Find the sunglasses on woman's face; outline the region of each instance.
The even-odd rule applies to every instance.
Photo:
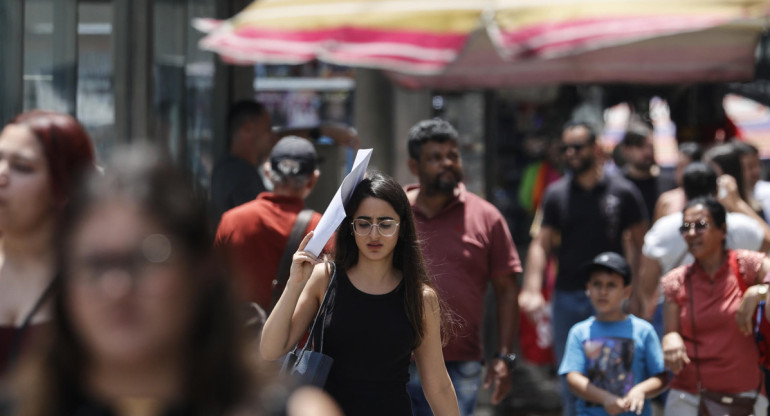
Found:
[[[689,234],[690,230],[694,229],[697,234],[702,234],[710,224],[705,220],[701,220],[694,222],[684,222],[683,224],[679,229],[680,233],[684,235]]]

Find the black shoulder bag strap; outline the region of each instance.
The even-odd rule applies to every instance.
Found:
[[[273,284],[273,291],[271,304],[269,313],[276,304],[282,293],[288,280],[291,263],[291,258],[298,248],[313,214],[313,210],[309,209],[304,209],[299,213],[291,231],[289,238],[279,263],[279,266]]]
[[[48,285],[25,318],[22,324],[14,336],[10,347],[7,364],[8,364],[6,368],[10,368],[18,357],[23,339],[27,329],[30,325],[33,318],[42,307],[51,295],[54,289],[55,283],[59,276],[56,276]]]

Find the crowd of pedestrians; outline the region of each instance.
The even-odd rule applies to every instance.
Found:
[[[3,128],[0,139],[0,414],[33,415],[473,415],[481,388],[489,389],[493,406],[504,401],[513,389],[519,309],[528,317],[542,316],[548,306],[543,289],[552,264],[557,266],[552,307],[554,362],[560,382],[564,415],[652,414],[652,398],[659,396],[665,415],[697,415],[713,396],[756,415],[767,415],[764,374],[754,334],[755,310],[768,300],[770,234],[767,183],[762,181],[758,149],[738,140],[706,148],[683,142],[675,174],[666,177],[655,163],[651,126],[632,124],[618,145],[623,167],[611,168],[592,125],[574,121],[565,126],[558,141],[565,175],[543,189],[535,232],[523,265],[504,216],[495,206],[466,189],[457,130],[443,119],[422,120],[402,140],[416,184],[400,184],[385,173],[370,170],[344,203],[344,219],[319,255],[305,250],[322,215],[306,207],[304,201],[322,178],[313,139],[328,134],[339,144],[358,146],[355,129],[325,124],[292,131],[274,130],[263,105],[240,101],[230,111],[230,153],[214,169],[211,198],[202,201],[186,178],[159,149],[140,144],[118,150],[98,168],[93,143],[77,120],[67,115],[34,110],[20,115]],[[280,370],[282,359],[304,340],[333,361],[326,379],[313,388]],[[484,345],[483,329],[488,298],[496,321],[494,345]]]

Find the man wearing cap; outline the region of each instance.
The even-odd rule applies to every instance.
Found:
[[[252,100],[244,100],[233,104],[228,113],[229,145],[229,154],[215,165],[211,180],[211,200],[217,219],[226,211],[240,205],[253,200],[262,192],[269,190],[270,182],[266,183],[260,172],[261,165],[265,163],[272,148],[280,138],[292,135],[316,140],[323,136],[329,138],[339,145],[358,147],[358,138],[355,129],[338,123],[325,123],[311,127],[273,130],[271,116],[263,104]]]
[[[308,196],[317,182],[320,173],[317,169],[317,156],[313,144],[307,140],[293,135],[280,140],[272,150],[269,161],[265,166],[265,174],[273,184],[273,191],[263,192],[254,200],[227,211],[223,216],[216,234],[215,245],[223,251],[237,280],[238,291],[244,301],[255,302],[266,311],[271,310],[273,295],[273,283],[279,268],[279,264],[298,216],[305,207],[304,199]],[[314,212],[301,236],[314,229],[320,220],[321,214]]]
[[[586,293],[595,311],[592,317],[576,324],[570,329],[564,354],[558,373],[580,399],[577,406],[579,415],[604,415],[631,414],[652,416],[652,409],[648,399],[662,392],[667,384],[667,377],[664,371],[663,355],[660,342],[651,324],[624,311],[623,304],[631,294],[631,270],[623,256],[614,252],[603,252],[596,256],[591,263],[583,267],[582,279],[585,283]]]

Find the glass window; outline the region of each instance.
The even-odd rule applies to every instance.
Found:
[[[32,109],[66,110],[68,106],[63,97],[59,96],[54,87],[54,69],[53,65],[54,37],[54,0],[27,0],[24,4],[24,62],[23,69],[24,73],[23,106],[24,111]]]
[[[197,186],[201,189],[209,190],[209,184],[214,162],[214,138],[212,118],[212,104],[214,100],[214,84],[215,62],[216,57],[212,52],[203,51],[198,48],[198,42],[205,35],[197,30],[186,30],[186,50],[187,60],[184,66],[184,72],[186,77],[185,92],[186,103],[184,116],[185,124],[180,125],[180,128],[185,127],[186,139],[186,164]],[[184,22],[188,26],[191,19],[216,16],[216,0],[188,0],[188,15]]]
[[[107,158],[111,150],[119,141],[115,134],[115,95],[113,59],[113,4],[109,1],[92,0],[88,1],[80,0],[78,4],[78,55],[77,78],[77,117],[89,132],[95,144],[97,152],[101,159]]]

